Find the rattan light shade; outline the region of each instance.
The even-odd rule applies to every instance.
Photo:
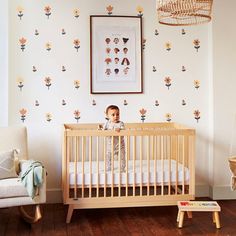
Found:
[[[194,25],[208,22],[211,20],[211,16],[213,0],[156,0],[158,17],[159,23],[167,25],[177,26],[186,25]]]

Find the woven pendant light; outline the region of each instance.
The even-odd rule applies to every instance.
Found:
[[[211,20],[211,16],[213,0],[156,0],[158,17],[159,23],[172,26],[194,25],[208,22]]]

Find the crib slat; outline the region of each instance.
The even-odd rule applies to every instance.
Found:
[[[130,136],[125,136],[126,138],[126,147],[125,145],[126,152],[125,150],[126,156],[126,160],[125,158],[126,166],[126,186],[125,195],[127,198],[128,194],[128,171],[129,169],[128,162],[129,164],[128,160],[130,160]]]
[[[164,195],[164,138],[162,135],[160,138],[160,143],[161,147],[160,151],[161,157],[161,180],[162,178],[161,185],[161,195]]]
[[[90,178],[89,187],[89,196],[91,199],[92,195],[92,136],[89,136],[89,174]]]
[[[136,154],[136,136],[133,136],[133,196],[135,196],[135,189],[136,183],[135,185],[136,181],[136,170],[135,166]]]
[[[183,157],[182,170],[182,177],[183,175],[182,182],[182,194],[185,194],[185,168],[184,170],[185,164],[185,148],[186,136],[182,136],[182,153]]]
[[[96,140],[96,155],[97,169],[97,182],[96,195],[97,199],[99,196],[99,175],[100,177],[99,173],[100,175],[99,166],[99,138],[97,135]]]
[[[121,136],[119,136],[118,141],[119,145],[118,146],[119,153],[118,157],[119,169],[119,178],[118,191],[118,195],[120,198],[121,194]]]
[[[82,150],[82,198],[84,198],[84,176],[85,178],[84,173],[85,175],[84,171],[85,157],[85,151],[86,145],[85,136],[82,136],[82,142],[81,146]]]
[[[143,152],[143,136],[140,136],[140,196],[144,195],[143,194],[142,189],[142,181],[143,183],[142,178],[142,166]]]
[[[66,176],[66,184],[65,189],[66,187],[66,194],[65,192],[66,199],[69,199],[70,198],[69,194],[70,188],[70,169],[71,153],[71,145],[72,147],[71,137],[66,137],[67,142],[66,159],[66,167],[67,171]]]
[[[103,155],[104,171],[104,197],[106,197],[107,179],[106,164],[106,157],[107,159],[106,155],[107,149],[106,150],[107,143],[106,145],[107,141],[107,139],[105,136],[103,139]]]
[[[111,197],[114,197],[114,136],[111,137],[111,143],[112,141],[111,146]]]
[[[154,194],[156,197],[157,193],[157,165],[156,167],[157,163],[157,149],[158,151],[157,145],[158,147],[157,140],[157,136],[154,136],[154,146],[153,144],[154,148]]]
[[[78,137],[75,137],[75,148],[74,153],[75,151],[74,156],[74,198],[76,201],[77,197],[77,173],[78,157],[79,153],[78,152]]]
[[[171,159],[170,152],[171,154],[170,149],[170,136],[165,137],[167,138],[167,142],[166,147],[167,151],[168,163],[168,175],[169,173],[168,182],[168,195],[172,194],[171,193],[171,181],[172,183],[171,175],[172,171],[171,170],[172,168],[171,163]]]
[[[147,151],[147,163],[148,161],[147,166],[147,172],[148,170],[147,177],[148,178],[147,185],[147,193],[148,197],[150,194],[149,190],[150,192],[150,136],[147,136],[148,141],[147,148],[148,146]]]

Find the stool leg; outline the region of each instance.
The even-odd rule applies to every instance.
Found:
[[[179,222],[180,218],[180,210],[178,210],[177,218],[177,222]]]
[[[215,216],[214,212],[212,212],[212,217],[213,223],[216,223]]]
[[[184,227],[183,226],[184,214],[185,212],[184,211],[180,211],[179,221],[178,226],[180,228]]]
[[[187,211],[187,214],[188,218],[192,218],[192,212],[191,211]]]
[[[217,212],[213,212],[214,216],[213,218],[214,218],[216,224],[216,228],[219,229],[221,227],[220,224],[219,213]]]

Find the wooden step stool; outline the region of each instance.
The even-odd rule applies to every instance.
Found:
[[[192,218],[192,213],[193,211],[200,212],[213,212],[213,221],[216,225],[217,230],[218,228],[219,230],[220,226],[219,212],[222,210],[216,201],[178,201],[178,215],[177,217],[178,227],[182,229],[184,217],[184,213],[187,212],[188,218]]]

